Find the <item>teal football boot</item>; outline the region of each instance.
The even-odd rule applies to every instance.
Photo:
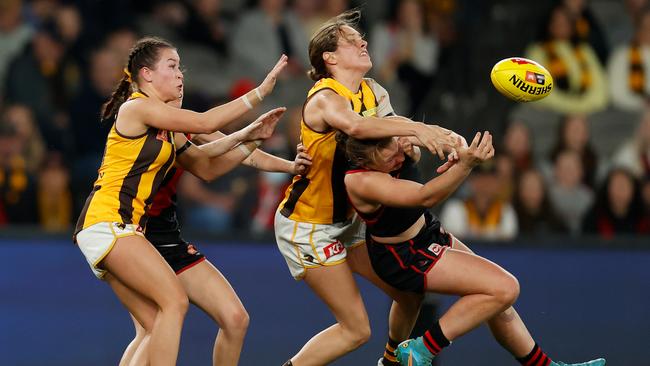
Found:
[[[406,366],[430,366],[434,357],[424,344],[422,337],[417,337],[419,338],[406,340],[398,345],[396,352],[397,358],[401,365]]]
[[[562,362],[551,362],[549,366],[603,366],[606,364],[606,360],[602,358],[597,359],[586,362],[580,363],[573,363],[569,364]]]

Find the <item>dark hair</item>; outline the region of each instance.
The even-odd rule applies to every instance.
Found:
[[[334,52],[338,47],[338,42],[341,30],[345,25],[356,29],[361,16],[361,11],[357,9],[353,9],[340,14],[330,19],[321,26],[315,33],[310,40],[308,49],[311,68],[308,72],[308,76],[315,81],[331,76],[322,57],[324,52]]]
[[[356,139],[338,131],[336,135],[336,140],[338,144],[344,151],[347,159],[350,163],[352,167],[361,167],[366,166],[370,163],[374,162],[378,150],[387,147],[392,143],[393,139],[392,137],[388,137],[377,139]]]
[[[105,121],[115,117],[119,108],[126,100],[130,96],[132,82],[136,84],[139,70],[144,67],[152,68],[159,59],[159,51],[166,48],[175,49],[173,45],[167,41],[156,37],[145,37],[137,41],[135,45],[131,48],[125,69],[129,72],[131,76],[129,76],[125,73],[110,98],[103,106],[101,114],[101,120]]]

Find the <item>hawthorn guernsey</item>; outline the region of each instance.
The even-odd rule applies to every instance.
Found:
[[[549,72],[541,65],[534,61],[524,58],[515,57],[502,60],[495,64],[491,72],[491,80],[496,89],[505,96],[513,100],[520,102],[524,102],[535,101],[543,98],[550,94],[553,88],[553,79]]]

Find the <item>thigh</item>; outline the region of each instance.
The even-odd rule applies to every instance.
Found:
[[[464,296],[467,295],[481,293],[491,293],[495,289],[501,288],[511,283],[514,277],[498,265],[486,259],[471,253],[455,249],[448,248],[432,269],[426,274],[426,287],[427,291]]]
[[[191,302],[200,308],[216,321],[218,324],[223,325],[226,317],[234,311],[245,311],[241,301],[230,284],[217,268],[215,268],[209,261],[205,260],[177,275]]]
[[[184,291],[178,279],[172,270],[159,253],[144,237],[137,235],[118,238],[113,248],[102,262],[103,268],[124,285],[154,302],[159,306],[171,298],[185,297]]]
[[[335,266],[320,267],[307,270],[304,279],[317,296],[321,298],[331,311],[339,324],[346,327],[365,326],[369,324],[368,316],[363,301],[356,283],[351,271],[345,262]]]
[[[408,299],[419,303],[423,297],[423,295],[418,293],[402,291],[390,285],[384,281],[377,275],[372,266],[365,242],[352,248],[348,248],[347,261],[352,271],[360,275],[372,283],[394,300],[400,302],[403,300]]]
[[[158,306],[153,302],[141,294],[133,290],[109,273],[107,273],[104,278],[115,293],[120,301],[127,309],[134,319],[134,324],[137,323],[142,327],[148,331],[152,329],[154,321],[158,311]],[[136,324],[136,332],[138,329],[138,324]]]

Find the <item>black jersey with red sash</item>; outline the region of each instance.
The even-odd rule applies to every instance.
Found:
[[[402,208],[388,207],[383,205],[373,213],[363,213],[357,210],[358,215],[365,221],[367,227],[366,232],[376,237],[393,237],[398,235],[410,228],[425,212],[426,208],[422,207]],[[391,174],[394,178],[408,180],[420,183],[421,179],[416,163],[411,158],[407,156],[401,168]],[[364,169],[354,169],[349,171],[345,174],[353,174],[359,172],[368,171]]]
[[[452,239],[442,228],[439,220],[424,207],[405,207],[399,208],[383,206],[371,214],[357,212],[366,223],[366,234],[367,248],[372,267],[380,278],[392,286],[403,291],[422,293],[426,290],[427,273],[433,268],[447,248],[452,245]],[[415,236],[403,242],[391,244],[376,242],[372,237],[396,237],[411,227],[423,215],[426,222]],[[407,157],[401,168],[391,174],[394,178],[409,180],[420,183],[420,174],[414,161]],[[348,175],[365,170],[349,170]]]

